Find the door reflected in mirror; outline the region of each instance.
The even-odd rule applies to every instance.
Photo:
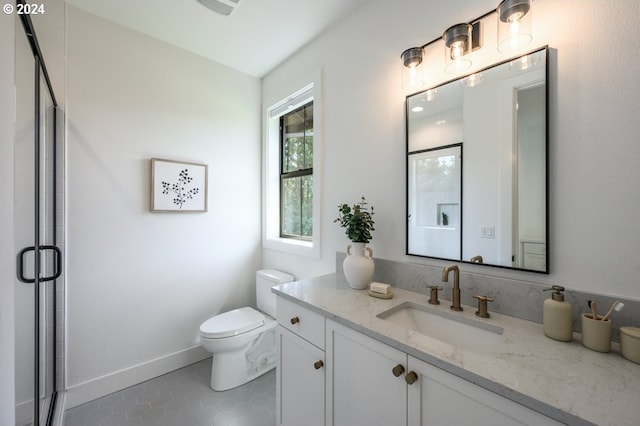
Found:
[[[474,74],[407,97],[406,105],[407,123],[407,254],[477,263],[494,266],[548,273],[547,136],[547,47],[519,58],[487,68]]]
[[[409,241],[409,251],[413,253],[429,252],[433,257],[448,258],[461,258],[461,206],[462,182],[461,178],[462,162],[462,146],[459,144],[454,146],[432,149],[410,153],[409,158],[408,170],[409,174],[408,185],[410,197],[408,201],[409,217],[409,234],[413,236]]]

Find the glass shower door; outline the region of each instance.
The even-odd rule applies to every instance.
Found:
[[[56,200],[59,196],[56,186],[56,105],[48,84],[39,56],[34,54],[29,39],[21,28],[17,28],[16,41],[16,106],[15,173],[14,180],[15,198],[14,203],[15,245],[19,251],[17,255],[17,280],[15,285],[16,327],[15,349],[16,353],[16,425],[47,425],[51,423],[56,394],[56,279],[61,273],[61,254],[57,247]]]

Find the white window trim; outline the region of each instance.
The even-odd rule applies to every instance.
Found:
[[[321,189],[322,139],[323,135],[322,127],[321,74],[318,70],[315,76],[298,86],[299,90],[293,90],[283,94],[276,102],[266,102],[263,115],[264,127],[263,156],[263,212],[262,216],[263,226],[263,248],[314,258],[320,258],[321,212]],[[313,98],[314,141],[313,170],[313,225],[311,241],[280,237],[280,150],[279,117],[288,111],[309,102]]]

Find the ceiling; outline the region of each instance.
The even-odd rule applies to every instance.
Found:
[[[253,76],[262,77],[293,53],[327,29],[370,0],[240,0],[230,16],[225,16],[207,8],[195,0],[66,0],[69,4],[132,29]]]

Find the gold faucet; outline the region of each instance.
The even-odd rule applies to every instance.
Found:
[[[448,282],[449,272],[454,271],[454,280],[452,292],[452,301],[451,310],[458,311],[462,311],[463,309],[460,304],[460,299],[459,274],[459,269],[457,265],[451,265],[444,268],[442,276],[442,282]]]

